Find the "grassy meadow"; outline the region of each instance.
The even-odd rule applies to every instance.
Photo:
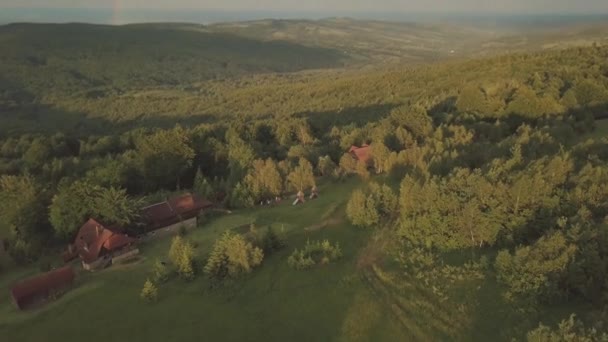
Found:
[[[79,272],[75,288],[57,300],[41,308],[22,312],[15,310],[6,290],[0,295],[0,333],[5,341],[49,341],[49,337],[60,336],[63,341],[79,341],[85,335],[91,341],[198,341],[202,340],[223,341],[261,340],[274,341],[394,341],[413,340],[506,340],[524,333],[533,324],[520,321],[525,318],[501,300],[500,289],[493,279],[456,281],[439,297],[435,288],[400,271],[392,259],[384,254],[391,243],[384,234],[350,226],[344,215],[345,203],[351,191],[362,184],[358,180],[352,179],[338,184],[326,184],[320,187],[321,197],[295,208],[288,199],[278,206],[237,211],[210,219],[188,234],[187,238],[197,244],[198,261],[204,260],[214,241],[225,231],[246,232],[244,226],[253,223],[261,230],[269,224],[286,235],[288,246],[275,254],[266,257],[261,267],[242,279],[218,289],[211,289],[209,281],[201,274],[190,283],[174,277],[159,287],[159,300],[153,304],[140,300],[139,293],[155,259],[166,260],[171,238],[150,241],[140,246],[141,254],[136,261],[111,267],[96,273]],[[308,240],[326,239],[340,243],[344,256],[334,263],[304,271],[291,270],[286,261],[293,249],[303,245]],[[0,287],[6,289],[16,280],[39,272],[34,268],[2,275]],[[544,321],[562,316],[560,308],[552,308],[543,313]],[[469,255],[450,255],[445,259],[457,265]]]

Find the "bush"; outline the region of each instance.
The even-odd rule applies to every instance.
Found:
[[[292,268],[300,270],[310,268],[317,264],[327,264],[334,260],[338,259],[342,257],[342,252],[338,242],[334,246],[327,240],[322,241],[312,241],[314,242],[307,241],[306,244],[302,250],[296,249],[288,259],[288,263]]]
[[[148,279],[147,279],[144,285],[140,294],[140,297],[145,300],[149,302],[152,302],[157,300],[158,294],[158,290],[156,286],[153,282]]]
[[[204,270],[209,278],[220,281],[226,278],[236,278],[252,271],[252,269],[260,265],[264,256],[262,249],[255,247],[251,243],[246,241],[242,236],[226,232],[215,243]]]
[[[165,264],[161,261],[157,259],[154,264],[153,266],[152,275],[152,280],[157,283],[162,283],[168,280],[169,276],[169,273]]]

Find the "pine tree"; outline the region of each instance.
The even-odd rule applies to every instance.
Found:
[[[192,280],[195,276],[193,265],[194,261],[194,249],[191,243],[187,241],[184,241],[180,253],[178,263],[178,273],[180,277],[186,280]]]
[[[169,252],[169,258],[173,264],[174,266],[179,267],[181,257],[183,248],[184,242],[183,238],[181,236],[177,235],[172,239],[172,243]]]
[[[226,232],[215,242],[207,263],[204,268],[205,273],[211,278],[217,280],[221,280],[227,277],[236,278],[242,274],[251,272],[252,269],[260,265],[263,259],[264,255],[263,251],[259,248],[255,247],[244,239],[241,235],[237,235]]]
[[[206,198],[210,197],[213,193],[213,188],[212,186],[207,179],[203,174],[200,168],[199,168],[195,176],[194,180],[193,189],[195,193],[201,196]]]
[[[140,297],[145,300],[150,302],[155,301],[157,300],[158,296],[158,289],[154,283],[148,279],[147,279],[144,285],[140,294]]]

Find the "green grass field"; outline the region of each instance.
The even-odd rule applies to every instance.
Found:
[[[528,321],[502,301],[500,291],[492,277],[474,281],[456,281],[443,298],[436,295],[433,288],[412,277],[403,274],[385,254],[389,234],[377,233],[353,227],[344,219],[344,207],[350,192],[361,183],[354,179],[338,184],[320,186],[321,198],[294,208],[287,200],[279,207],[238,211],[212,219],[188,234],[188,238],[199,244],[197,250],[201,260],[208,253],[213,242],[222,232],[255,222],[258,228],[270,224],[286,233],[288,247],[278,253],[265,258],[263,265],[248,276],[223,289],[210,289],[208,280],[201,274],[191,283],[175,278],[160,286],[158,303],[145,303],[138,296],[156,258],[166,260],[171,239],[156,240],[141,246],[141,256],[138,261],[124,265],[116,265],[97,273],[80,273],[74,289],[59,299],[39,309],[22,312],[16,310],[9,299],[8,287],[16,280],[37,272],[35,268],[0,277],[0,335],[3,341],[52,341],[55,337],[65,341],[81,341],[84,335],[90,341],[351,341],[509,340],[515,335],[520,337],[540,319]],[[307,239],[327,239],[341,244],[345,256],[335,263],[305,271],[292,270],[285,260],[294,248],[302,246]],[[570,313],[557,309],[539,313],[545,322],[552,322]],[[463,259],[463,255],[456,255],[453,260]]]
[[[206,254],[214,240],[225,230],[253,222],[272,223],[279,229],[284,228],[287,234],[289,246],[279,253],[266,258],[262,267],[246,278],[223,290],[210,290],[208,281],[201,276],[189,283],[176,279],[171,280],[160,288],[160,297],[157,303],[150,304],[140,301],[139,292],[155,258],[165,259],[171,239],[158,240],[141,246],[142,259],[132,264],[115,266],[94,274],[82,273],[78,278],[76,287],[57,301],[35,311],[19,312],[11,304],[7,290],[11,282],[37,270],[26,271],[1,278],[2,295],[0,299],[0,330],[3,341],[49,341],[49,336],[61,337],[63,341],[78,341],[84,336],[93,341],[183,341],[290,340],[295,341],[334,340],[340,337],[343,323],[357,318],[362,304],[358,298],[366,292],[364,284],[357,275],[356,265],[357,253],[369,236],[368,232],[352,228],[341,220],[332,220],[332,224],[313,232],[303,229],[315,225],[324,215],[327,219],[344,201],[357,182],[349,182],[324,193],[320,199],[294,208],[286,201],[281,207],[238,212],[215,219],[189,234],[189,238],[200,244],[197,249],[201,256]],[[339,241],[345,256],[334,264],[307,271],[296,271],[289,268],[285,260],[293,249],[303,244],[309,238]],[[377,322],[365,332],[391,341],[398,337],[398,331],[387,317],[378,317]]]

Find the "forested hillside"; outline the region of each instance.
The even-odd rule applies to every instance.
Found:
[[[140,41],[155,42],[148,26],[140,26],[122,35],[114,33],[127,28],[83,27],[81,35],[65,35],[65,48],[57,52],[42,38],[29,38],[34,44],[0,52],[13,67],[2,66],[6,81],[0,108],[0,237],[11,261],[3,266],[8,270],[25,269],[64,249],[84,220],[92,216],[110,224],[121,223],[131,234],[138,234],[137,207],[188,189],[214,201],[219,207],[235,211],[237,219],[221,218],[199,228],[200,249],[186,237],[171,246],[169,267],[150,258],[115,273],[101,271],[95,287],[83,286],[79,301],[66,302],[62,315],[13,316],[8,299],[0,296],[0,309],[10,313],[0,324],[16,340],[28,320],[40,319],[44,327],[56,332],[59,320],[78,312],[94,320],[84,304],[96,306],[105,317],[113,317],[104,290],[130,297],[135,284],[145,284],[144,300],[156,301],[155,286],[172,293],[144,312],[154,315],[174,309],[179,333],[195,331],[189,312],[201,304],[216,310],[202,323],[216,339],[263,339],[426,340],[501,340],[560,341],[561,335],[596,341],[606,329],[605,299],[608,292],[608,142],[605,119],[608,114],[608,47],[599,45],[546,52],[524,53],[414,67],[390,66],[373,71],[338,70],[246,75],[242,73],[328,67],[342,58],[329,50],[250,41],[244,45],[260,48],[253,64],[248,57],[218,70],[224,58],[199,63],[198,39],[214,39],[215,33],[163,31],[166,49],[128,48]],[[312,189],[322,184],[320,199],[300,206],[282,205],[267,212],[258,203]],[[239,314],[244,330],[219,331],[213,322]],[[264,226],[286,229],[282,239],[269,231],[262,238],[251,217],[262,218]],[[290,316],[289,324],[276,325],[247,319],[269,315]],[[370,145],[368,163],[347,153],[352,146]],[[7,41],[20,34],[20,26],[8,26],[0,34]],[[223,39],[213,53],[232,54],[231,39]],[[167,243],[148,249],[149,255],[166,257]],[[113,322],[122,335],[134,333],[124,320]],[[145,329],[152,338],[168,333],[162,326]],[[146,310],[145,304],[128,301],[132,310]],[[232,78],[216,80],[208,67]],[[291,64],[303,54],[311,57],[301,64]],[[300,319],[320,328],[312,332]],[[40,26],[40,31],[66,28]],[[100,336],[119,338],[106,330]],[[112,39],[87,39],[99,34]],[[33,341],[38,332],[26,332]],[[120,39],[119,50],[110,43]],[[326,300],[333,300],[327,314]]]
[[[346,56],[335,50],[302,46],[286,42],[266,42],[241,37],[227,33],[197,32],[182,29],[179,24],[145,24],[121,26],[109,26],[78,24],[14,24],[0,27],[0,42],[3,48],[0,52],[0,72],[2,89],[13,89],[15,85],[37,96],[49,93],[74,93],[95,97],[107,91],[119,93],[126,88],[156,86],[178,86],[201,80],[232,77],[247,74],[270,72],[285,72],[339,66]]]

